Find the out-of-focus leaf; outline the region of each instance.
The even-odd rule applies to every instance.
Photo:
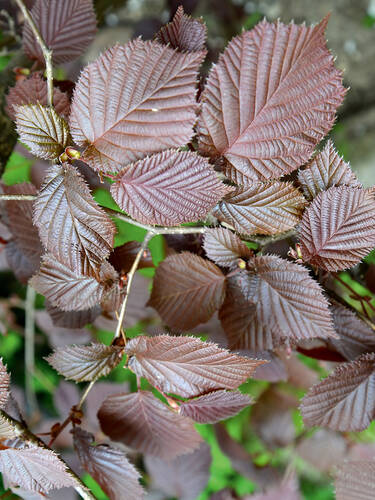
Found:
[[[46,307],[47,311],[50,316],[52,321],[55,326],[68,329],[79,329],[92,322],[100,315],[100,309],[98,306],[88,310],[80,311],[63,311],[51,305],[47,301]]]
[[[204,240],[203,247],[208,257],[220,266],[229,267],[234,264],[240,259],[248,260],[254,253],[243,243],[239,237],[229,230],[224,228],[214,228],[212,229],[207,229],[204,235]]]
[[[130,270],[133,264],[137,254],[139,252],[141,244],[137,241],[130,241],[115,248],[109,257],[109,261],[114,268],[121,274],[127,274]],[[150,250],[146,249],[143,253],[140,260],[138,265],[138,269],[154,267]]]
[[[336,464],[345,458],[347,447],[344,437],[337,433],[326,429],[318,429],[311,437],[307,438],[300,442],[296,450],[299,456],[312,465],[318,470],[324,473],[329,473]]]

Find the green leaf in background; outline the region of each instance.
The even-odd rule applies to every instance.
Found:
[[[17,152],[13,152],[10,157],[6,165],[4,173],[2,177],[2,181],[7,185],[11,185],[20,183],[25,182],[30,182],[30,171],[33,161],[24,157]]]

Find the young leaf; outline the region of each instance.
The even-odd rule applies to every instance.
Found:
[[[273,24],[263,21],[252,30],[241,34],[230,42],[225,51],[211,71],[202,98],[202,109],[199,122],[200,151],[204,154],[215,158],[223,156],[227,162],[223,172],[237,184],[246,184],[252,181],[279,177],[292,171],[307,161],[313,152],[315,146],[333,126],[336,110],[341,103],[345,92],[342,82],[341,72],[334,67],[333,57],[327,49],[324,34],[327,22],[326,18],[315,27],[297,26],[293,24],[285,25],[279,22]]]
[[[178,500],[196,500],[204,489],[210,477],[210,467],[212,462],[210,448],[206,443],[202,443],[198,449],[191,453],[185,454],[176,458],[172,461],[168,461],[158,458],[150,456],[145,457],[145,463],[148,474],[151,476],[151,483],[153,487],[161,491],[168,497],[178,498]]]
[[[22,489],[44,495],[47,495],[50,490],[73,486],[77,485],[76,479],[68,472],[65,465],[53,451],[32,445],[28,445],[28,447],[17,448],[9,448],[4,450],[0,450],[0,472],[6,475],[7,479],[13,484],[18,486]]]
[[[332,141],[328,140],[325,146],[309,163],[303,170],[299,170],[298,175],[298,180],[303,188],[305,195],[309,201],[316,197],[320,192],[324,191],[333,186],[339,186],[344,185],[356,187],[362,187],[359,181],[351,169],[349,163],[345,162],[335,149]]]
[[[96,19],[92,0],[47,0],[36,0],[31,12],[31,14],[48,48],[52,50],[53,63],[56,65],[70,61],[78,57],[86,50],[93,39],[96,31]],[[28,56],[44,64],[44,58],[40,46],[35,37],[29,25],[29,23],[25,22],[23,32],[23,46],[25,51]]]
[[[151,297],[148,305],[154,307],[163,319],[169,326],[186,330],[199,324],[207,322],[213,314],[223,303],[225,292],[225,277],[219,268],[214,264],[196,255],[185,252],[180,254],[168,256],[156,269]]]
[[[348,461],[339,465],[336,470],[335,487],[337,500],[372,500],[375,496],[375,461]]]
[[[56,113],[56,111],[52,108],[45,107],[39,104],[31,105],[17,106],[15,111],[16,115],[16,119],[17,131],[20,136],[20,140],[28,146],[34,155],[47,160],[56,160],[63,151],[69,145],[71,140],[68,126],[64,119]]]
[[[200,436],[195,430],[191,420],[176,413],[167,407],[150,392],[139,391],[135,393],[125,393],[109,396],[104,402],[98,413],[98,417],[103,432],[113,440],[118,441],[139,451],[147,454],[165,459],[172,459],[179,455],[191,452],[197,448],[202,440]]]
[[[375,407],[375,353],[362,355],[354,361],[338,366],[333,373],[317,384],[312,387],[302,400],[301,412],[305,425],[310,427],[318,425],[345,432],[352,431],[360,431],[366,429],[374,417]]]
[[[74,445],[80,462],[82,466],[98,483],[111,500],[122,500],[126,494],[126,500],[139,500],[143,498],[143,489],[139,482],[140,475],[133,465],[129,462],[124,452],[106,444],[94,445],[94,436],[78,427],[75,427],[73,432],[74,440]]]
[[[137,39],[123,46],[117,45],[108,50],[95,61],[86,67],[77,83],[71,109],[71,129],[74,140],[79,145],[87,148],[83,158],[93,169],[106,172],[119,171],[127,164],[143,158],[149,154],[186,144],[192,136],[197,106],[195,99],[197,71],[202,59],[202,53],[193,53],[183,54],[154,42]]]
[[[375,200],[371,193],[362,189],[344,186],[332,187],[318,195],[304,213],[299,229],[300,242],[303,259],[313,265],[329,271],[343,270],[354,266],[375,247]]]
[[[121,361],[123,353],[123,348],[115,346],[108,346],[104,344],[97,343],[93,343],[89,345],[79,345],[65,346],[57,349],[50,355],[46,359],[51,366],[61,375],[67,379],[79,382],[95,380],[102,376],[108,375]]]
[[[212,343],[204,342],[197,338],[184,336],[174,337],[167,335],[161,335],[152,337],[139,336],[129,341],[126,346],[126,351],[129,356],[128,367],[138,375],[147,378],[149,382],[164,392],[177,394],[183,397],[192,397],[210,391],[218,389],[235,389],[250,377],[258,365],[263,364],[263,360],[254,360],[242,357],[223,349]]]
[[[111,187],[111,194],[120,207],[135,219],[145,224],[176,225],[185,222],[192,222],[206,217],[208,213],[214,206],[230,189],[221,182],[207,160],[192,152],[181,152],[174,150],[168,150],[146,158],[126,167],[117,175],[117,181]]]
[[[7,402],[9,395],[9,391],[10,377],[7,371],[6,367],[3,363],[2,359],[0,357],[0,409],[4,408]]]
[[[204,237],[204,242],[203,246],[207,256],[217,264],[224,267],[229,267],[237,263],[238,259],[242,259],[246,260],[254,254],[239,237],[229,230],[221,227],[206,230]]]
[[[175,14],[172,21],[162,28],[156,35],[156,40],[161,43],[172,47],[181,51],[195,52],[204,50],[207,34],[207,30],[203,20],[193,18],[185,14],[182,4],[180,5]]]
[[[199,423],[215,423],[228,418],[232,417],[251,404],[252,400],[248,395],[240,393],[239,391],[230,392],[223,390],[219,390],[204,395],[196,399],[187,401],[181,404],[180,409],[180,414],[189,417]]]
[[[85,181],[76,168],[68,164],[52,166],[48,172],[34,205],[34,224],[38,226],[41,239],[46,249],[51,253],[62,263],[79,274],[94,276],[98,274],[102,262],[109,254],[113,246],[114,236],[116,229],[111,220],[94,200]]]
[[[109,261],[119,274],[127,274],[130,270],[133,264],[137,254],[139,252],[141,244],[137,241],[130,241],[115,248],[109,257]],[[154,267],[154,266],[150,250],[146,249],[143,253],[140,260],[138,265],[138,269]]]
[[[228,279],[226,299],[219,313],[223,327],[228,336],[229,345],[231,349],[249,349],[254,350],[273,349],[287,339],[304,339],[317,337],[326,338],[335,336],[327,300],[323,295],[318,283],[311,278],[307,270],[302,266],[275,256],[257,256],[252,262],[252,271],[242,271]]]
[[[213,213],[218,219],[231,225],[239,232],[245,234],[272,234],[281,233],[290,229],[297,225],[301,217],[306,204],[306,201],[300,191],[294,187],[292,183],[286,182],[275,181],[266,183],[254,183],[246,187],[238,188],[234,193],[229,195],[218,204]]]
[[[9,92],[6,98],[7,105],[6,110],[7,114],[15,121],[16,119],[15,108],[18,106],[34,104],[32,105],[40,104],[43,106],[48,106],[47,91],[47,83],[42,74],[37,72],[32,74],[28,79],[17,81],[15,86],[10,88]],[[53,102],[55,110],[57,113],[65,118],[69,118],[70,108],[70,101],[68,95],[60,90],[56,87],[53,88]]]

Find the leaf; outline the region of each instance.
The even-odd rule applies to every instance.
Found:
[[[79,56],[87,49],[94,37],[96,30],[96,19],[92,0],[52,0],[36,0],[31,12],[31,14],[46,44],[52,51],[52,60],[55,65],[71,61]],[[23,32],[23,46],[25,51],[28,56],[44,64],[44,58],[41,50],[28,23],[25,21]]]
[[[133,465],[129,462],[124,452],[106,444],[94,445],[94,436],[78,427],[75,427],[73,432],[74,440],[74,445],[80,462],[82,466],[98,483],[111,500],[122,500],[126,494],[126,500],[140,500],[144,494],[143,489],[139,482],[140,475]]]
[[[242,271],[227,279],[227,292],[225,301],[219,312],[219,318],[228,337],[230,349],[249,349],[255,351],[267,349],[271,350],[286,341],[319,337],[324,338],[335,336],[327,300],[323,295],[318,283],[311,278],[307,270],[302,266],[275,256],[265,255],[254,258],[250,265],[253,271]]]
[[[291,24],[261,22],[253,30],[245,32],[231,41],[210,73],[202,97],[202,109],[198,125],[200,153],[214,158],[225,157],[224,174],[238,184],[245,185],[252,181],[279,177],[292,171],[307,161],[313,152],[315,147],[331,128],[335,119],[335,112],[342,101],[345,93],[341,72],[334,67],[334,60],[326,46],[324,34],[328,18],[314,27],[298,26]]]
[[[362,187],[359,181],[354,173],[351,169],[349,163],[345,162],[335,149],[332,141],[328,140],[325,146],[309,163],[303,170],[299,170],[298,175],[298,182],[302,185],[306,199],[311,200],[317,196],[320,192],[324,191],[333,186],[339,186],[343,185],[357,187]]]
[[[10,88],[6,100],[7,105],[6,110],[7,113],[15,122],[16,118],[15,108],[18,106],[27,105],[34,105],[39,104],[46,107],[48,103],[47,81],[43,78],[42,74],[37,72],[32,74],[29,78],[17,81],[15,86]],[[53,102],[55,110],[57,113],[65,118],[68,118],[70,113],[70,101],[68,95],[60,90],[56,87],[53,88]]]
[[[375,351],[375,333],[365,322],[360,320],[354,312],[338,303],[334,303],[331,308],[335,329],[339,336],[339,339],[330,339],[329,343],[341,354],[348,360],[353,360],[358,356],[367,352]]]
[[[375,353],[362,355],[354,361],[340,365],[325,379],[312,387],[302,400],[300,409],[305,425],[310,427],[316,425],[340,431],[360,431],[367,428],[374,416],[375,406]]]
[[[336,470],[335,488],[337,500],[372,500],[375,495],[375,482],[374,478],[375,474],[375,461],[348,461],[339,465]]]
[[[281,500],[279,499],[288,500],[301,500],[301,496],[298,490],[297,481],[289,481],[280,485],[267,490],[265,493],[260,493],[253,495],[244,497],[244,500]]]
[[[296,448],[297,454],[316,469],[323,473],[329,473],[341,460],[345,459],[347,452],[347,444],[344,437],[336,432],[324,429],[319,429],[311,436],[301,441]]]
[[[111,187],[111,194],[121,209],[138,221],[147,224],[155,224],[171,226],[203,219],[214,206],[230,189],[221,182],[207,160],[192,152],[181,152],[174,150],[169,150],[146,158],[124,168],[118,175],[115,182]]]
[[[78,382],[98,380],[99,377],[108,375],[121,361],[123,353],[123,348],[116,346],[108,346],[104,344],[97,343],[93,343],[89,345],[78,345],[66,346],[56,349],[52,354],[45,358],[52,367],[61,375],[67,379]]]
[[[150,456],[146,456],[144,460],[148,474],[151,476],[151,485],[165,494],[168,498],[172,497],[181,500],[196,500],[202,492],[206,486],[210,476],[210,467],[212,462],[210,448],[206,443],[202,443],[198,449],[191,453],[185,454],[176,458],[172,461],[168,461],[158,458]]]
[[[185,14],[182,4],[180,5],[177,10],[172,21],[160,29],[155,38],[159,42],[172,47],[181,51],[195,52],[204,50],[207,34],[206,26],[203,20],[193,18]]]
[[[286,182],[274,181],[266,183],[254,183],[246,187],[241,187],[221,201],[214,209],[213,214],[221,221],[230,224],[237,231],[244,234],[277,234],[291,229],[297,225],[301,217],[306,204],[306,201],[302,194],[294,187],[292,183]]]
[[[242,259],[246,260],[254,254],[239,237],[229,230],[224,228],[218,227],[220,228],[206,229],[204,236],[204,242],[203,246],[207,256],[217,264],[224,267],[229,267],[238,262],[238,259]]]
[[[103,432],[113,440],[118,441],[140,452],[166,459],[172,459],[179,455],[191,452],[197,448],[202,440],[200,436],[195,430],[191,420],[176,413],[167,407],[150,392],[140,391],[134,393],[125,393],[109,396],[104,402],[98,413],[98,417]]]
[[[255,370],[256,366],[262,364],[263,360],[254,360],[241,357],[224,349],[219,348],[216,344],[204,342],[197,338],[184,336],[176,337],[165,335],[159,335],[153,337],[139,336],[129,341],[125,349],[129,356],[128,365],[130,369],[139,376],[145,377],[149,382],[164,392],[177,394],[183,397],[192,397],[213,390],[225,388],[230,389],[235,389],[249,378]]]
[[[15,110],[17,130],[21,141],[30,147],[31,152],[36,156],[48,160],[56,160],[63,151],[69,145],[71,140],[68,126],[64,119],[56,113],[56,111],[52,108],[45,107],[39,104],[31,105],[17,106]]]
[[[115,226],[109,217],[99,205],[95,202],[85,181],[76,168],[68,164],[52,166],[48,172],[34,205],[34,224],[38,226],[41,239],[46,249],[51,253],[62,263],[79,274],[94,276],[98,274],[103,260],[108,257],[113,247]]]
[[[148,305],[155,308],[163,320],[171,327],[187,330],[201,323],[206,323],[223,302],[225,293],[225,277],[219,268],[214,264],[196,255],[187,252],[183,253],[169,256],[157,267],[150,299]]]
[[[375,247],[375,201],[373,196],[369,191],[345,186],[332,187],[326,191],[319,193],[304,213],[299,229],[299,236],[303,259],[313,265],[328,271],[334,271],[347,269],[353,267]]]
[[[192,137],[197,104],[195,99],[197,72],[202,59],[202,53],[183,54],[154,42],[137,39],[123,46],[117,45],[108,50],[95,61],[86,67],[77,83],[71,109],[71,130],[73,138],[78,145],[86,148],[83,158],[93,169],[104,172],[119,171],[127,164],[143,158],[149,154],[186,144]]]
[[[0,358],[0,409],[4,408],[7,402],[9,395],[9,391],[10,377],[4,364],[2,360],[2,358]]]
[[[14,425],[10,419],[4,414],[0,411],[0,441],[17,438],[20,434],[20,432]],[[0,442],[0,446],[1,448],[1,444]]]
[[[180,414],[191,418],[198,423],[215,423],[233,416],[237,414],[252,403],[252,399],[248,395],[240,393],[239,391],[230,392],[223,390],[220,390],[206,394],[196,399],[183,402],[180,407]]]
[[[100,315],[101,311],[99,307],[97,306],[91,309],[82,311],[71,311],[69,312],[63,311],[51,305],[47,302],[45,305],[48,313],[54,325],[58,327],[70,329],[78,329],[83,327],[88,324],[93,323],[94,320]]]
[[[39,272],[31,279],[31,285],[35,288],[37,292],[45,296],[54,306],[66,311],[81,310],[85,310],[93,308],[102,300],[105,288],[102,284],[92,277],[78,274],[67,267],[50,254],[46,254],[43,258]]]
[[[139,251],[141,246],[141,243],[137,241],[129,241],[120,246],[116,247],[112,252],[108,260],[118,273],[123,274],[127,274],[130,270]],[[147,248],[143,253],[140,260],[138,265],[138,269],[146,268],[150,268],[154,267],[150,250]]]
[[[36,271],[37,269],[30,259],[25,255],[23,251],[20,247],[18,241],[12,239],[6,244],[5,251],[7,262],[10,268],[21,283],[26,284]]]
[[[254,380],[264,380],[270,382],[279,382],[284,381],[285,383],[288,379],[288,375],[287,370],[285,364],[281,358],[271,351],[258,351],[240,350],[239,354],[255,359],[262,359],[268,361],[268,362],[262,365],[258,366],[253,376]]]
[[[23,489],[45,495],[51,490],[65,487],[76,486],[76,479],[68,473],[65,465],[53,451],[32,445],[27,446],[19,449],[11,448],[0,450],[0,472],[6,475],[9,481]]]

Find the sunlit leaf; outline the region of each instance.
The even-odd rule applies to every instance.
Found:
[[[214,228],[212,229],[207,229],[204,235],[204,242],[203,246],[208,257],[220,266],[229,267],[233,264],[237,263],[238,259],[242,259],[246,260],[254,253],[243,243],[239,237],[229,230],[224,228]]]

